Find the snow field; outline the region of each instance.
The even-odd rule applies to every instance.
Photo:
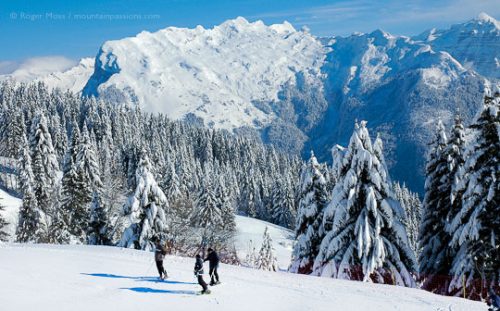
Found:
[[[153,310],[157,309],[180,310],[271,310],[275,311],[368,310],[403,310],[407,311],[440,310],[467,311],[486,310],[486,306],[480,303],[462,299],[438,296],[421,290],[291,274],[282,272],[268,272],[222,264],[220,270],[222,284],[212,288],[212,295],[196,295],[200,288],[196,283],[193,273],[194,259],[168,256],[164,262],[170,277],[166,282],[159,282],[156,278],[156,268],[153,263],[153,253],[113,247],[36,245],[20,244],[1,244],[0,249],[0,298],[3,310],[75,310]]]

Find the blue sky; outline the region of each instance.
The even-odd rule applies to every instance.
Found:
[[[433,27],[443,28],[455,23],[466,21],[483,11],[496,18],[500,17],[500,6],[497,0],[433,0],[417,1],[391,0],[369,1],[364,0],[344,1],[302,0],[204,0],[174,0],[162,1],[156,0],[144,1],[119,0],[105,1],[87,0],[83,1],[57,0],[0,0],[0,23],[2,47],[0,49],[0,73],[13,68],[22,61],[34,57],[56,55],[75,60],[85,56],[94,56],[103,41],[134,35],[143,30],[154,31],[168,26],[193,27],[199,24],[205,27],[211,27],[228,19],[242,16],[251,21],[260,19],[269,24],[288,20],[297,28],[307,25],[312,33],[319,36],[338,35],[348,35],[355,31],[368,32],[380,28],[394,34],[413,35]]]

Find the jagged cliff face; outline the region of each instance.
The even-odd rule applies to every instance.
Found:
[[[473,70],[487,78],[496,79],[500,79],[500,22],[482,12],[477,18],[463,24],[454,25],[450,29],[442,30],[433,29],[415,37],[414,40],[420,40],[430,45],[434,50],[447,52],[465,67]]]
[[[313,36],[296,30],[288,23],[267,26],[260,22],[251,23],[240,17],[210,29],[205,29],[200,26],[194,29],[168,28],[154,33],[144,32],[132,38],[106,42],[101,48],[96,58],[96,70],[85,87],[84,94],[100,95],[119,102],[125,101],[140,105],[150,111],[163,112],[176,119],[181,119],[188,115],[193,115],[203,120],[205,125],[231,129],[244,126],[259,128],[264,127],[276,118],[276,112],[261,105],[279,101],[279,92],[286,86],[298,87],[297,74],[306,82],[320,85],[320,68],[325,54],[323,45]],[[117,92],[122,96],[117,98]]]
[[[438,117],[448,124],[458,110],[467,120],[472,117],[480,106],[484,83],[498,83],[500,42],[498,21],[482,13],[478,18],[445,30],[431,30],[412,38],[392,35],[379,30],[366,34],[357,34],[347,37],[318,38],[306,32],[296,30],[288,23],[267,26],[259,21],[251,23],[242,18],[228,21],[211,29],[200,27],[189,29],[169,27],[154,33],[142,32],[135,37],[106,42],[100,49],[95,59],[95,66],[80,65],[68,71],[38,78],[52,85],[74,89],[80,87],[84,96],[99,96],[117,104],[138,105],[148,111],[165,113],[171,118],[258,136],[282,149],[297,153],[314,149],[320,159],[330,161],[330,148],[335,144],[346,144],[356,119],[366,119],[373,133],[380,132],[386,145],[387,156],[393,178],[406,182],[413,190],[423,190],[423,166],[427,142]]]

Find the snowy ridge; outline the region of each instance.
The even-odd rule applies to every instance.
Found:
[[[154,33],[143,32],[132,38],[106,42],[101,48],[96,58],[96,68],[84,90],[85,95],[99,95],[120,102],[124,101],[142,105],[147,111],[164,112],[172,119],[181,119],[190,113],[205,120],[205,124],[223,128],[236,128],[244,126],[258,127],[269,122],[274,118],[273,113],[266,113],[258,108],[254,102],[270,102],[278,100],[278,94],[285,84],[296,85],[296,75],[301,73],[306,80],[318,79],[324,53],[322,44],[308,33],[297,31],[288,23],[266,26],[260,21],[251,23],[239,16],[211,29],[205,29],[201,26],[191,29],[170,27]]]
[[[81,92],[94,70],[94,58],[82,58],[78,64],[67,69],[50,72],[43,70],[36,70],[36,67],[32,69],[22,67],[9,74],[0,75],[0,81],[5,80],[12,80],[18,82],[43,82],[51,89],[60,88],[62,91],[69,90],[75,93]],[[23,67],[27,67],[30,64],[28,64]],[[57,62],[57,58],[53,61]]]
[[[477,18],[463,24],[454,25],[450,29],[440,30],[433,29],[425,32],[413,39],[419,40],[431,45],[435,51],[445,51],[449,53],[466,67],[476,71],[487,78],[500,79],[500,23],[494,18],[482,12]]]
[[[234,311],[236,306],[239,311],[255,310],[276,311],[315,311],[332,310],[332,305],[337,310],[360,310],[387,311],[391,310],[422,311],[450,310],[457,311],[474,311],[485,310],[486,306],[482,303],[451,297],[438,296],[421,290],[307,276],[278,272],[268,272],[222,264],[219,270],[222,284],[212,288],[212,294],[207,296],[195,295],[201,288],[196,283],[193,273],[194,260],[190,258],[167,256],[164,263],[170,277],[166,282],[158,282],[153,261],[153,253],[112,247],[1,244],[0,249],[1,299],[4,310],[36,310],[153,310],[157,309],[180,310],[207,310]]]

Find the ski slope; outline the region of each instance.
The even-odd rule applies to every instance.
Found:
[[[252,246],[255,247],[255,252],[258,254],[262,244],[264,229],[268,227],[273,243],[278,264],[280,270],[287,270],[290,263],[293,246],[294,237],[292,231],[270,223],[256,219],[242,216],[236,216],[237,231],[235,241],[235,246],[240,260],[244,261]]]
[[[158,282],[155,269],[152,263],[153,253],[113,247],[34,245],[0,243],[0,293],[1,309],[21,311],[36,310],[86,310],[210,310],[233,311],[260,310],[285,311],[359,310],[450,311],[473,311],[486,310],[486,306],[480,303],[456,298],[438,296],[421,290],[291,274],[283,272],[266,272],[237,266],[221,265],[220,272],[222,284],[212,288],[212,295],[197,295],[200,288],[195,282],[193,271],[194,259],[167,256],[165,264],[170,277],[167,282]]]

